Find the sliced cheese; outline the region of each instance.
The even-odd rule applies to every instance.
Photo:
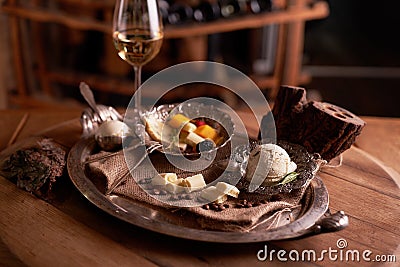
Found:
[[[178,149],[179,147],[180,151],[185,151],[187,148],[187,144],[185,143],[179,142],[178,145]]]
[[[202,190],[202,191],[200,195],[201,198],[210,202],[222,203],[227,200],[227,198],[226,194],[221,192],[214,186],[210,186]]]
[[[204,188],[206,185],[206,183],[202,174],[197,174],[193,176],[191,176],[186,178],[182,183],[187,189],[188,192],[192,192],[192,191]]]
[[[216,189],[222,193],[233,197],[238,198],[238,196],[240,192],[238,188],[232,185],[225,182],[218,182],[216,185]]]
[[[224,203],[227,199],[227,195],[225,194],[217,198],[214,202],[218,204]]]
[[[196,130],[197,128],[198,127],[194,124],[190,122],[188,123],[187,123],[183,126],[182,130],[188,132],[192,132]]]
[[[185,179],[180,178],[176,180],[175,183],[168,183],[165,187],[166,190],[171,193],[175,194],[180,193],[185,191],[185,187],[183,186],[182,181]]]
[[[164,178],[166,177],[163,177],[159,174],[158,174],[154,176],[151,181],[151,184],[155,186],[164,186],[168,184],[169,182]]]
[[[179,129],[182,127],[182,131],[183,130],[187,132],[192,132],[197,129],[197,126],[190,122],[190,119],[185,116],[182,114],[176,114],[167,122],[168,124],[169,125],[174,128]]]
[[[184,142],[193,147],[196,147],[196,145],[204,141],[205,139],[202,137],[193,132],[191,132],[187,134],[184,140]]]
[[[163,176],[168,182],[172,183],[176,183],[178,179],[177,174],[175,173],[165,173],[160,175]]]
[[[154,176],[151,181],[151,184],[155,186],[165,186],[170,183],[175,183],[178,179],[176,173],[162,173]]]

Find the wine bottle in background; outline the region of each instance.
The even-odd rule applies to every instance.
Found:
[[[249,2],[249,6],[250,12],[256,14],[264,12],[268,12],[271,11],[272,5],[271,0],[248,0]]]
[[[242,13],[246,13],[246,8],[247,10],[246,3],[244,0],[221,0],[220,3],[221,12],[221,16],[225,18],[229,18],[233,17]]]
[[[217,19],[221,16],[221,12],[220,7],[218,2],[216,1],[210,0],[212,1],[207,1],[203,0],[194,10],[193,16],[195,21],[202,22],[212,21]]]
[[[168,2],[165,0],[158,0],[158,3],[160,14],[164,24],[168,23],[168,18],[170,6],[169,2]]]
[[[189,5],[185,3],[181,2],[174,2],[170,7],[168,17],[168,23],[173,24],[179,24],[191,21],[193,18],[193,8]]]

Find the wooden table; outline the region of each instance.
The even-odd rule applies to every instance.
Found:
[[[370,260],[381,254],[388,259],[394,254],[398,261],[387,266],[398,266],[400,259],[400,227],[399,185],[400,161],[400,118],[388,118],[364,117],[367,124],[354,146],[343,154],[343,165],[334,169],[325,167],[320,171],[320,175],[328,189],[330,196],[330,207],[332,211],[343,210],[349,215],[350,226],[339,232],[318,235],[301,239],[247,244],[217,244],[193,241],[171,237],[148,231],[121,221],[107,214],[88,202],[70,183],[62,199],[50,204],[18,188],[6,179],[0,177],[0,266],[137,266],[264,266],[270,262],[257,260],[257,253],[267,247],[268,251],[274,250],[285,250],[287,259],[289,252],[296,250],[301,253],[305,250],[313,250],[319,255],[324,250],[334,249],[338,250],[337,243],[340,238],[346,240],[348,246],[341,251],[371,251]],[[67,145],[72,145],[80,136],[79,120],[80,110],[54,111],[2,110],[0,114],[0,150],[5,147],[21,121],[26,120],[16,140],[20,140],[47,127],[54,126],[59,120],[68,122],[61,127],[52,129],[52,134],[63,139]],[[341,266],[345,263],[352,265],[369,265],[377,262],[365,262],[361,257],[360,262],[350,261],[331,260],[326,252],[324,261],[304,262],[295,262],[296,266],[316,265],[321,266]],[[275,253],[272,264],[280,266],[286,263],[279,261]],[[248,125],[250,134],[256,135],[257,129],[252,125]]]

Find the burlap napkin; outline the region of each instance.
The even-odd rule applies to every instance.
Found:
[[[132,174],[126,175],[128,170],[123,153],[118,155],[89,164],[90,178],[102,193],[106,192],[118,177],[127,176],[123,182],[112,193],[158,212],[158,216],[162,216],[163,220],[183,226],[222,231],[249,231],[261,226],[266,229],[275,227],[279,221],[279,217],[286,211],[299,208],[302,199],[310,197],[307,187],[272,196],[260,194],[249,193],[242,190],[238,199],[230,198],[226,201],[223,210],[215,210],[210,206],[196,206],[196,198],[186,199],[187,195],[176,195],[155,189],[149,184],[150,179],[156,174],[149,164],[152,164],[159,173],[168,172],[174,172],[183,178],[193,174],[178,169],[169,163],[162,153],[154,153],[149,156],[150,161],[144,162],[135,169]],[[211,166],[202,171],[206,181],[210,182],[224,171],[219,168]],[[183,202],[190,204],[192,207],[181,207]],[[169,204],[164,203],[163,200],[168,200]],[[94,155],[91,157],[98,157],[102,155]],[[154,198],[155,194],[158,199]]]

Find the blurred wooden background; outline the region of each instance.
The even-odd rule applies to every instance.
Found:
[[[132,95],[133,74],[130,66],[118,58],[111,39],[111,24],[114,1],[87,1],[65,0],[54,1],[24,0],[6,0],[1,7],[8,24],[10,44],[8,52],[11,56],[11,64],[14,68],[15,85],[6,89],[8,97],[7,105],[11,107],[23,107],[60,106],[60,102],[68,106],[80,103],[77,86],[82,79],[91,85],[100,101],[111,101],[115,105],[125,105],[127,97]],[[310,79],[301,72],[305,21],[326,18],[329,12],[328,6],[325,1],[295,0],[274,0],[272,12],[253,15],[246,15],[204,23],[189,23],[182,25],[165,25],[165,39],[160,54],[151,62],[143,68],[143,80],[162,69],[177,63],[195,60],[210,60],[225,63],[239,69],[250,76],[259,86],[269,98],[273,99],[280,84],[299,84]],[[206,96],[209,92],[225,101],[234,102],[231,96],[217,90],[207,88],[198,92]],[[267,37],[272,38],[273,52],[268,59],[262,57]],[[273,67],[263,71],[253,67],[261,58]],[[180,98],[184,94],[178,92],[170,97],[170,102]]]

